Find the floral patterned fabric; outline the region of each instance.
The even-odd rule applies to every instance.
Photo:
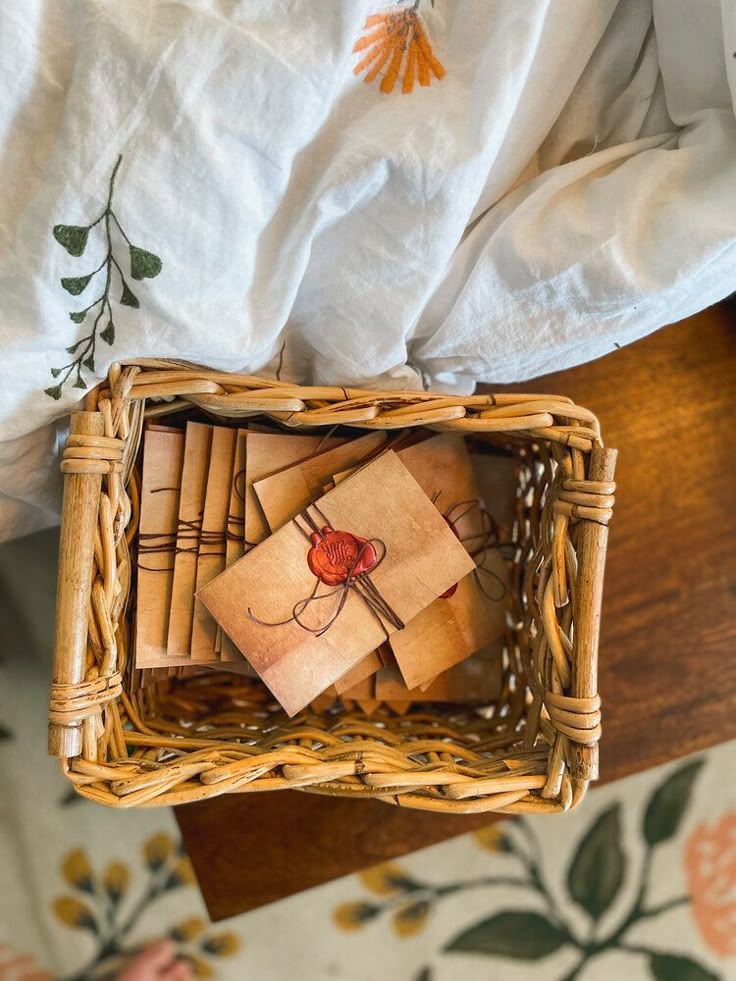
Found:
[[[273,981],[294,977],[311,981],[456,981],[528,981],[609,981],[613,979],[669,981],[725,981],[736,978],[736,786],[723,777],[736,771],[736,743],[594,790],[579,810],[565,816],[504,822],[218,924],[210,924],[170,811],[163,809],[114,812],[75,797],[45,750],[45,720],[53,593],[53,538],[43,536],[0,549],[0,777],[0,980],[11,981],[112,978],[124,960],[151,939],[169,935],[200,977]],[[20,598],[19,578],[38,583],[34,600]]]

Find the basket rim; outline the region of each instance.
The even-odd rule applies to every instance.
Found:
[[[113,363],[106,380],[88,394],[82,411],[72,416],[73,451],[62,463],[67,488],[93,490],[84,510],[68,508],[66,492],[62,527],[68,537],[74,527],[69,521],[83,520],[90,545],[91,579],[84,608],[76,596],[77,635],[73,644],[60,638],[58,617],[51,728],[85,729],[86,740],[56,741],[55,754],[61,756],[64,771],[83,795],[119,806],[177,803],[238,790],[270,788],[258,777],[231,779],[216,778],[216,762],[180,764],[175,781],[171,764],[158,778],[129,772],[130,762],[99,761],[89,728],[94,719],[98,732],[120,701],[128,715],[134,709],[113,663],[99,667],[100,684],[79,668],[88,647],[78,620],[89,605],[103,633],[119,626],[109,581],[121,573],[114,560],[131,513],[126,485],[133,467],[144,420],[189,406],[233,420],[265,415],[293,429],[321,426],[394,429],[424,426],[465,435],[489,433],[544,445],[564,467],[549,503],[549,554],[545,554],[545,580],[539,598],[540,630],[547,639],[546,658],[553,668],[567,659],[573,668],[567,686],[552,683],[533,711],[542,712],[551,739],[546,780],[498,783],[480,772],[437,777],[438,767],[427,773],[426,785],[404,775],[392,785],[384,763],[366,784],[365,754],[359,749],[347,751],[344,759],[284,759],[277,784],[320,793],[352,793],[406,806],[458,812],[502,810],[508,813],[568,810],[582,799],[589,781],[597,777],[597,744],[600,733],[600,702],[596,691],[598,627],[606,535],[613,503],[615,451],[604,450],[597,417],[565,396],[502,393],[461,396],[433,392],[302,385],[217,370],[180,361],[148,358]],[[586,603],[575,601],[584,639],[570,638],[570,623],[563,629],[564,594],[570,574],[568,548],[577,549],[576,590],[586,589]],[[61,551],[59,608],[70,601],[71,582],[80,582],[79,554],[67,560]],[[94,441],[95,453],[84,459],[85,440]],[[96,536],[103,546],[93,563]],[[570,543],[571,527],[574,531],[579,547]],[[84,432],[97,426],[97,436]]]

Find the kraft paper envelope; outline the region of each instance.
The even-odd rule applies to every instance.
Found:
[[[337,693],[333,686],[332,685],[311,702],[309,708],[317,714],[321,714],[328,710],[335,704],[337,697]]]
[[[480,496],[470,456],[463,439],[453,435],[441,435],[399,451],[397,455],[448,521],[471,554],[481,551],[476,558],[482,569],[459,581],[452,595],[441,597],[423,611],[402,631],[392,636],[390,643],[407,687],[411,689],[429,684],[436,677],[493,641],[506,630],[506,599],[509,587],[507,567],[496,549],[484,548],[484,519],[480,504]]]
[[[196,575],[196,592],[222,572],[225,567],[225,545],[236,436],[236,430],[214,426],[212,434],[206,489]],[[219,661],[216,649],[217,625],[199,600],[195,600],[191,648],[192,661]]]
[[[356,666],[335,682],[335,688],[338,694],[346,694],[350,697],[358,697],[349,695],[349,690],[359,685],[365,681],[370,681],[371,677],[384,665],[378,651],[373,651],[359,662]]]
[[[348,701],[354,701],[358,707],[364,714],[369,715],[379,707],[380,701],[374,698],[374,691],[375,685],[373,677],[364,680],[353,688],[343,693],[340,697],[344,704]]]
[[[329,449],[345,441],[339,438],[322,435],[314,436],[249,432],[247,439],[245,487],[245,546],[261,543],[270,533],[270,529],[254,489],[254,483],[270,475],[292,466],[318,452]]]
[[[508,569],[498,549],[486,548],[477,557],[482,569],[458,583],[452,596],[439,598],[400,633],[391,638],[391,645],[408,688],[428,688],[437,676],[489,643],[504,632],[506,623],[506,597],[509,587]],[[480,508],[481,496],[471,458],[462,438],[445,434],[395,451],[441,512],[451,520],[459,536],[470,552],[479,551],[487,525]],[[337,486],[356,471],[343,471],[335,475],[334,480]],[[508,468],[504,468],[504,483],[491,484],[492,488],[508,490]]]
[[[184,445],[184,432],[163,431],[150,429],[144,435],[144,462],[142,475],[138,565],[138,591],[135,639],[135,665],[140,668],[161,666],[166,660],[168,627],[173,578],[174,545],[176,538]]]
[[[237,431],[230,492],[230,499],[227,525],[226,566],[230,566],[244,554],[245,502],[245,479],[247,434],[246,429]],[[221,644],[221,661],[231,661],[237,663],[243,661],[243,656],[227,636],[223,634]]]
[[[385,434],[379,432],[327,450],[321,454],[307,459],[290,468],[285,468],[257,484],[255,488],[261,503],[265,505],[265,512],[270,528],[275,531],[290,520],[314,498],[323,496],[323,492],[332,488],[323,486],[321,474],[348,461],[359,463],[385,445],[387,440]],[[377,671],[382,663],[376,652],[372,652],[361,663],[357,665],[344,677],[335,682],[336,691],[340,693]],[[314,493],[318,485],[322,485],[319,493]]]
[[[305,508],[310,502],[322,496],[323,486],[336,472],[358,466],[386,445],[388,438],[386,433],[378,431],[352,440],[256,482],[254,486],[260,505],[273,532]]]
[[[171,611],[169,623],[167,650],[169,657],[190,657],[198,554],[198,544],[196,529],[201,526],[206,486],[212,427],[202,424],[189,422],[186,426],[179,512],[179,527],[173,577]]]
[[[480,452],[471,451],[471,457],[479,490],[488,510],[498,527],[502,540],[509,540],[516,514],[516,498],[518,483],[515,458],[484,450]]]
[[[202,590],[199,597],[254,667],[289,715],[294,715],[345,674],[393,632],[474,568],[475,564],[430,500],[394,453],[387,451],[308,509],[315,527],[331,529],[309,541],[301,514],[259,545]],[[347,585],[323,580],[342,564],[343,573],[353,568],[359,558],[369,567]],[[357,543],[355,535],[372,545]],[[310,569],[322,570],[320,577]],[[300,621],[294,620],[295,607]]]
[[[503,639],[497,639],[493,644],[452,667],[438,677],[425,689],[408,689],[397,666],[382,668],[375,676],[375,698],[392,704],[416,702],[446,702],[462,704],[492,704],[500,697]]]

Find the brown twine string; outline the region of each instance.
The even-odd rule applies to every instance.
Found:
[[[245,476],[246,472],[245,467],[236,472],[233,478],[233,490],[237,498],[241,501],[245,502]]]
[[[477,508],[484,528],[479,532],[458,539],[465,545],[469,555],[476,561],[476,568],[472,574],[479,589],[490,602],[500,602],[507,595],[507,589],[502,579],[494,572],[486,567],[490,550],[501,548],[498,532],[498,526],[492,516],[478,499],[471,499],[455,503],[443,512],[443,516],[453,528],[464,517]],[[498,595],[493,595],[484,584],[480,573],[486,574],[486,583],[493,582],[499,589],[494,590]],[[469,542],[480,541],[476,547],[469,547]],[[439,491],[432,500],[436,504],[440,495]],[[458,515],[454,513],[463,508]]]
[[[385,543],[375,538],[367,541],[361,546],[351,566],[347,572],[345,582],[319,596],[318,591],[322,581],[318,576],[310,596],[296,602],[293,606],[291,616],[284,620],[275,622],[264,621],[254,615],[251,607],[247,607],[248,618],[263,626],[282,626],[294,622],[308,632],[321,636],[335,623],[343,609],[351,592],[359,596],[388,639],[389,635],[387,624],[398,630],[404,629],[405,625],[382,595],[368,573],[353,574],[369,546],[381,548],[372,571],[376,570],[388,553]],[[335,597],[339,597],[335,611],[326,621],[317,627],[308,626],[301,618],[312,604]],[[306,509],[292,520],[311,547],[310,531],[303,528],[299,523],[298,518],[302,519],[305,525],[324,540],[325,536],[322,529]],[[325,526],[331,527],[330,522],[316,504],[311,504],[313,509]]]
[[[176,531],[163,533],[143,533],[138,535],[138,556],[150,554],[203,554],[209,556],[224,556],[227,552],[221,547],[229,541],[243,541],[242,536],[243,519],[233,515],[227,515],[227,528],[221,531],[204,529],[202,511],[197,519],[178,519]],[[139,560],[138,567],[148,572],[170,572],[174,570],[174,565],[156,568],[144,565]],[[169,491],[180,492],[180,487],[163,487],[151,490],[151,494]],[[231,530],[231,523],[241,527],[240,532]],[[252,547],[253,543],[244,541],[245,548]],[[181,541],[190,544],[180,545]]]

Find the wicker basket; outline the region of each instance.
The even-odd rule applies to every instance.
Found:
[[[61,467],[65,477],[54,674],[50,702],[49,748],[81,795],[113,806],[174,805],[227,793],[297,788],[317,793],[377,798],[398,805],[447,812],[559,812],[577,805],[597,775],[601,704],[597,692],[597,648],[607,529],[613,506],[615,451],[603,449],[595,415],[560,396],[478,395],[463,398],[419,392],[387,392],[325,387],[303,387],[242,375],[227,374],[173,361],[144,360],[112,366],[107,382],[89,395],[83,412],[74,413]],[[308,710],[289,720],[257,682],[218,672],[140,685],[130,663],[131,586],[138,506],[136,460],[144,418],[194,408],[211,416],[236,420],[264,415],[295,428],[345,426],[391,430],[421,425],[487,440],[515,455],[518,478],[514,539],[512,615],[505,649],[501,697],[494,708],[477,712],[456,706],[415,706],[403,717],[384,710],[370,717],[342,710],[318,715]]]

